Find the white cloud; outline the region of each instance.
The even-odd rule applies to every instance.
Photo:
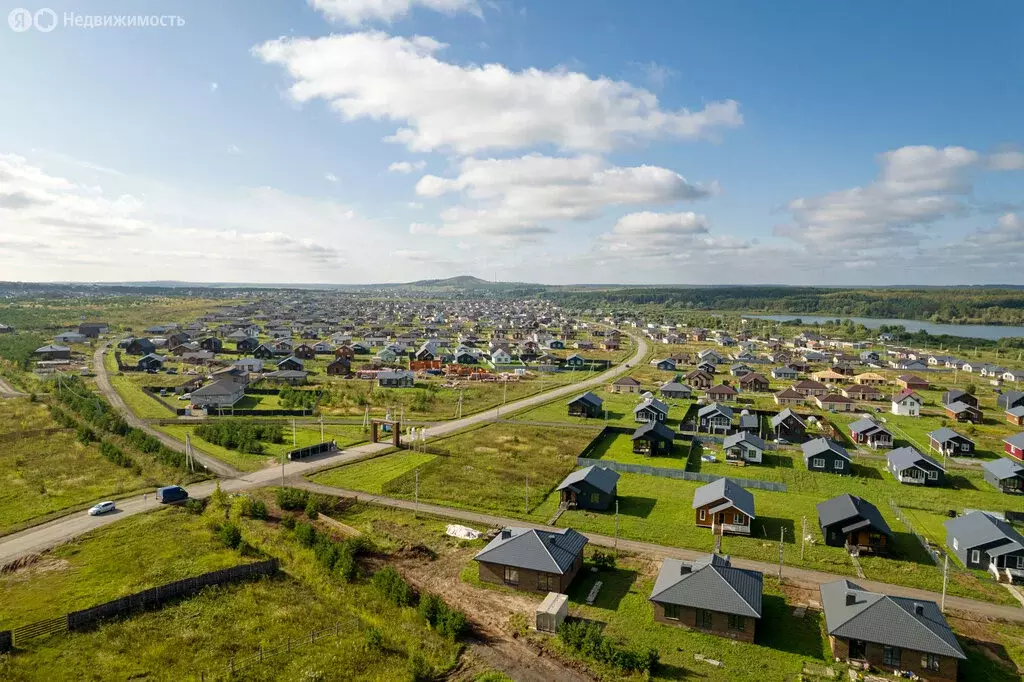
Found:
[[[309,0],[311,6],[324,14],[329,20],[357,26],[374,21],[390,22],[405,17],[415,6],[449,15],[465,12],[478,16],[483,16],[477,0]]]
[[[461,65],[441,60],[438,55],[446,46],[429,37],[397,38],[377,31],[314,38],[282,38],[257,45],[253,51],[262,61],[283,66],[294,81],[289,92],[298,103],[322,98],[346,120],[365,118],[384,119],[403,124],[389,140],[401,143],[414,151],[450,149],[465,155],[488,149],[519,149],[549,144],[562,149],[604,151],[626,144],[658,138],[699,139],[743,123],[737,102],[730,100],[713,102],[696,111],[662,109],[655,94],[626,82],[559,69],[547,71],[533,68],[515,72],[500,64]]]
[[[209,91],[212,93],[216,92],[219,88],[219,84],[216,82],[210,82],[208,85]]]
[[[324,177],[328,182],[335,183],[339,180],[338,179],[336,175],[330,172],[326,172]]]
[[[652,61],[647,63],[630,62],[630,66],[640,70],[648,84],[653,88],[658,89],[663,88],[668,80],[678,74],[674,70],[668,67]]]
[[[424,223],[414,222],[409,225],[409,233],[416,235],[430,235],[437,234],[437,230],[436,226]]]
[[[458,176],[449,179],[427,174],[417,183],[416,190],[420,196],[436,197],[449,193],[462,193],[472,205],[460,205],[441,211],[443,225],[438,234],[449,236],[476,234],[494,236],[533,236],[553,231],[552,224],[562,221],[582,221],[599,217],[607,207],[642,204],[663,204],[704,198],[717,191],[717,185],[705,186],[691,183],[674,171],[655,166],[617,167],[596,156],[554,157],[534,154],[512,159],[463,159]]]
[[[622,216],[617,222],[613,229],[613,234],[632,236],[667,235],[673,236],[703,233],[709,231],[705,216],[691,212],[669,213],[659,213],[644,211]]]
[[[425,167],[426,162],[422,160],[413,162],[403,161],[391,163],[388,167],[388,171],[407,174],[417,170],[421,170]]]
[[[1024,170],[1024,151],[1008,149],[988,155],[987,164],[990,169],[998,171]]]
[[[227,153],[230,155],[241,155],[242,153],[241,149],[235,144],[230,144],[227,148]]]

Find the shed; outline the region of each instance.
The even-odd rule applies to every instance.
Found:
[[[536,610],[536,631],[555,633],[568,614],[568,595],[550,591]]]

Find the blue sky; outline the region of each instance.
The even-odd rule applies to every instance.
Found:
[[[184,26],[86,28],[64,20],[67,12],[84,15],[82,3],[49,1],[59,21],[53,32],[0,30],[0,103],[0,279],[312,282],[380,282],[464,274],[539,282],[876,284],[1024,284],[1019,268],[1006,268],[1024,252],[1024,54],[1017,46],[1024,9],[1011,3],[610,2],[498,0],[314,0],[303,2],[89,2],[89,15],[174,15]],[[14,8],[42,9],[21,1],[1,6],[5,17]]]

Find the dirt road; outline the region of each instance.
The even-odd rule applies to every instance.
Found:
[[[6,381],[2,378],[0,378],[0,398],[13,398],[25,396],[25,394],[15,389]]]

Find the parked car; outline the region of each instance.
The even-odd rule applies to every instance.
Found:
[[[188,499],[189,495],[185,489],[176,485],[172,485],[159,488],[156,493],[157,499],[160,503],[167,504],[182,501]]]
[[[111,501],[104,501],[95,505],[89,509],[88,514],[91,516],[96,516],[112,512],[116,510],[115,502]]]
[[[191,397],[191,393],[187,393],[180,395],[177,400],[189,400]]]

